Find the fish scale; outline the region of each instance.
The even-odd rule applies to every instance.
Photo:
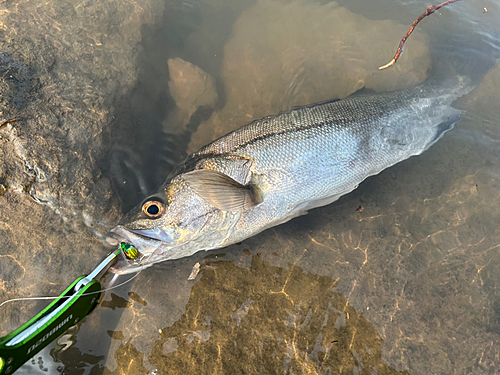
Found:
[[[421,154],[441,138],[459,118],[460,112],[451,106],[452,102],[472,89],[467,80],[461,77],[448,79],[431,79],[411,89],[378,94],[356,95],[344,99],[300,107],[255,121],[216,140],[189,156],[185,162],[177,167],[155,194],[147,200],[157,200],[159,205],[165,205],[165,212],[161,217],[151,219],[138,207],[130,212],[112,232],[121,240],[131,243],[148,256],[143,266],[165,260],[188,256],[200,250],[208,250],[239,242],[264,230],[287,221],[313,208],[329,204],[356,188],[364,179],[412,156]],[[252,206],[248,207],[249,198],[246,193],[259,198]],[[115,272],[130,272],[131,266],[124,265]]]

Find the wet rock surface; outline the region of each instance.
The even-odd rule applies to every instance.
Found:
[[[87,1],[79,4],[62,1],[41,4],[21,1],[17,2],[3,2],[0,6],[0,159],[0,237],[2,244],[0,297],[2,301],[15,297],[58,294],[73,279],[93,268],[107,250],[98,239],[121,215],[120,199],[108,178],[102,174],[99,163],[110,150],[112,129],[110,125],[116,98],[126,94],[134,83],[137,76],[134,51],[141,40],[141,26],[153,21],[163,6],[148,1],[115,3]],[[32,315],[43,303],[6,304],[0,311],[2,320],[1,333],[7,333]]]

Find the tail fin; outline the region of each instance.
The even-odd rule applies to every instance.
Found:
[[[433,76],[420,85],[422,90],[427,92],[429,96],[434,102],[429,109],[440,121],[432,126],[433,135],[426,144],[422,152],[426,150],[443,137],[445,133],[451,130],[460,119],[464,112],[456,108],[457,100],[463,97],[473,90],[475,86],[469,78],[464,76],[447,74],[449,75]]]
[[[455,123],[459,121],[460,119],[460,114],[453,114],[455,115],[451,115],[448,119],[441,123],[436,126],[434,138],[431,139],[425,147],[423,151],[427,150],[429,148],[443,137],[445,133],[453,129]]]

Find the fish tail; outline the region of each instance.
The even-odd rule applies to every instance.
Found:
[[[445,133],[453,129],[455,124],[460,120],[460,113],[457,113],[452,115],[436,126],[435,127],[435,133],[433,138],[428,142],[423,151],[427,150],[429,148],[443,137]]]
[[[432,121],[431,130],[433,134],[429,139],[423,149],[425,151],[443,137],[445,133],[453,129],[455,125],[463,115],[464,111],[460,110],[460,99],[472,91],[476,86],[469,77],[453,74],[449,74],[444,76],[431,77],[422,84],[434,103],[429,108],[431,115],[434,115],[435,121]]]

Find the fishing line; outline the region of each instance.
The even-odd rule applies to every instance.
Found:
[[[53,297],[49,296],[33,297],[23,297],[10,299],[1,303],[0,304],[0,309],[4,305],[10,302],[20,301],[39,300],[54,300],[74,297],[74,295],[70,296],[61,296]],[[114,286],[107,288],[103,289],[99,291],[84,293],[81,296],[96,294],[115,289],[124,285],[136,278],[143,270],[143,269],[148,267],[142,267],[134,276],[124,282]],[[159,250],[160,246],[158,246],[152,253],[145,257],[142,261],[143,265],[148,260]],[[116,274],[112,277],[111,283],[120,275]]]
[[[60,299],[71,298],[74,296],[59,296],[55,297],[47,296],[42,296],[40,297],[23,297],[10,299],[1,303],[0,307],[10,302],[18,301],[39,300],[55,300]],[[145,267],[143,267],[131,278],[117,285],[107,288],[103,289],[99,291],[84,293],[80,296],[92,295],[93,294],[97,294],[120,287],[126,284],[134,279],[142,272]],[[112,280],[115,278],[114,276]],[[117,276],[119,275],[114,275]]]

